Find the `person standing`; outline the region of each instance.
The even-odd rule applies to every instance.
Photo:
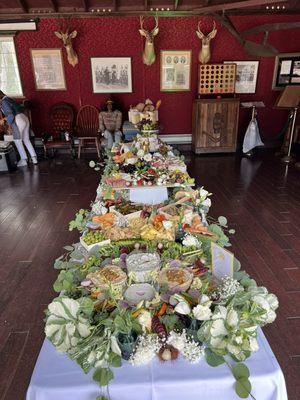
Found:
[[[122,112],[113,109],[113,101],[109,99],[106,103],[107,107],[107,111],[100,112],[99,116],[99,120],[100,130],[102,134],[108,142],[107,146],[110,150],[114,143],[120,143],[122,136],[122,132],[120,131],[122,122]]]
[[[35,151],[30,141],[30,124],[27,116],[23,113],[21,108],[19,104],[13,99],[7,96],[0,90],[0,106],[1,110],[5,117],[2,121],[3,124],[5,120],[12,127],[14,142],[20,155],[20,161],[18,162],[18,166],[26,166],[28,161],[27,155],[24,147],[24,143],[31,157],[33,164],[37,164],[37,156]]]

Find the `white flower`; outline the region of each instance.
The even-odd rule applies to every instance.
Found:
[[[137,153],[137,155],[140,159],[141,158],[144,156],[144,150],[143,149],[139,149]]]
[[[270,323],[274,322],[276,318],[276,314],[273,310],[269,310],[267,313],[266,323]]]
[[[228,313],[227,316],[226,321],[231,328],[236,328],[239,322],[238,314],[235,310],[231,309]]]
[[[152,159],[152,155],[149,153],[148,153],[143,156],[145,157],[143,157],[146,162],[150,162]]]
[[[207,207],[211,207],[211,199],[207,198],[203,201],[202,201],[201,205],[202,203],[202,205]]]
[[[169,335],[167,340],[167,344],[171,345],[179,351],[183,351],[184,348],[186,343],[186,337],[185,332],[179,333],[172,331],[171,331]]]
[[[136,163],[137,162],[137,158],[131,157],[132,158],[128,158],[125,163],[125,165],[131,164],[132,165]]]
[[[276,310],[277,309],[279,305],[278,298],[273,294],[268,294],[266,297],[267,300],[272,310]]]
[[[218,337],[212,337],[210,341],[211,346],[216,349],[225,349],[227,344],[222,338]]]
[[[210,193],[202,187],[199,189],[200,198],[201,197],[205,197],[203,198],[208,197],[206,196]]]
[[[219,336],[225,336],[228,332],[224,324],[224,320],[222,319],[216,319],[218,320],[214,320],[211,326],[210,332],[212,336],[216,337]]]
[[[201,243],[199,242],[197,238],[191,235],[186,235],[182,241],[182,244],[187,247],[191,247],[194,246],[198,248],[202,247],[201,246]]]
[[[193,314],[196,319],[201,321],[205,321],[210,319],[212,314],[212,312],[210,308],[206,306],[200,304],[193,308]]]
[[[213,303],[212,302],[209,297],[205,294],[202,294],[200,300],[200,302],[198,302],[202,305],[206,305],[204,306],[211,307],[209,306]]]
[[[151,330],[152,318],[150,312],[144,310],[139,314],[138,319],[138,321],[142,327],[144,333],[147,330]]]
[[[184,213],[182,221],[183,225],[185,223],[189,225],[193,224],[192,223],[192,220],[194,216],[194,212],[191,210],[185,210]]]
[[[131,356],[129,361],[132,365],[136,366],[148,364],[154,358],[156,354],[160,349],[161,345],[158,335],[150,334],[144,336],[139,336],[138,342],[134,352]]]
[[[250,351],[254,352],[259,350],[259,346],[256,338],[250,337],[249,338],[249,347]]]
[[[174,311],[178,313],[183,315],[187,315],[190,314],[191,310],[189,304],[184,301],[181,301],[175,306]]]
[[[270,310],[270,306],[268,302],[265,297],[264,297],[260,295],[255,295],[252,300],[263,309],[268,312]]]
[[[213,320],[220,319],[226,319],[227,314],[227,310],[226,307],[222,306],[217,306],[219,307],[216,307],[214,314],[212,318]]]

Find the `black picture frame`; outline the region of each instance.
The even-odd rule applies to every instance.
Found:
[[[295,86],[300,85],[300,53],[283,53],[276,56],[275,63],[273,78],[272,89],[275,90],[283,90],[287,85],[291,86]]]

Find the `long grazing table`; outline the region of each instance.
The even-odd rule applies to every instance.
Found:
[[[162,363],[156,359],[146,366],[134,367],[125,361],[121,368],[114,369],[115,378],[109,388],[111,400],[223,400],[235,400],[239,399],[235,393],[233,385],[235,381],[226,365],[215,368],[210,367],[204,360],[197,364],[191,364],[181,359],[172,362]],[[65,355],[60,355],[49,341],[45,340],[40,352],[27,393],[26,400],[95,400],[100,391],[98,385],[93,382],[91,374],[85,375],[79,367]],[[260,349],[245,362],[250,369],[252,386],[252,393],[256,400],[288,400],[283,373],[262,331],[259,329],[258,338]]]

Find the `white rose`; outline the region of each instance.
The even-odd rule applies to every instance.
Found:
[[[178,313],[183,315],[187,315],[190,314],[191,310],[189,304],[184,301],[181,301],[175,306],[174,311]]]
[[[268,301],[263,296],[259,295],[255,295],[252,300],[263,309],[267,311],[267,313],[270,309],[270,306]]]
[[[273,294],[268,294],[266,298],[272,310],[276,310],[277,309],[279,305],[278,298]]]
[[[212,314],[212,313],[209,307],[208,307],[200,304],[193,308],[193,314],[196,319],[202,321],[206,321],[210,319]]]
[[[227,348],[229,352],[237,357],[238,356],[240,352],[240,348],[229,343],[227,344]]]
[[[211,326],[210,332],[213,337],[221,336],[225,336],[228,332],[224,324],[224,320],[220,319],[216,319],[218,320],[214,320]]]
[[[142,327],[143,331],[146,332],[146,330],[151,330],[152,320],[152,318],[150,312],[146,311],[142,311],[139,315],[138,317],[138,321]]]
[[[269,310],[267,313],[266,323],[272,323],[274,322],[276,318],[276,314],[273,310]]]
[[[227,310],[226,307],[222,306],[218,306],[216,309],[212,318],[213,320],[222,319],[226,319],[227,314]]]

